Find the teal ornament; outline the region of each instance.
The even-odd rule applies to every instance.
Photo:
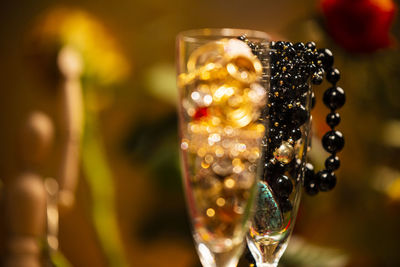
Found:
[[[253,221],[253,229],[257,231],[260,234],[264,234],[273,231],[280,230],[283,225],[283,215],[279,207],[279,205],[273,194],[272,190],[268,184],[262,181],[258,182],[258,195],[257,199],[255,215]]]

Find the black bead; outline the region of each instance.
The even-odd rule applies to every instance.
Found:
[[[293,122],[296,126],[300,126],[304,124],[307,120],[309,115],[307,111],[304,107],[305,106],[300,106],[298,107],[293,107],[292,110],[292,120]]]
[[[248,45],[252,50],[256,49],[257,46],[252,42],[250,42],[249,40]]]
[[[291,84],[293,80],[292,81],[292,77],[289,73],[285,73],[283,76],[283,80],[285,84]]]
[[[272,94],[279,93],[280,93],[280,89],[277,85],[273,85],[271,88],[271,90]]]
[[[283,41],[277,41],[275,44],[274,48],[280,50],[282,50],[285,44]]]
[[[307,42],[305,46],[306,46],[306,48],[311,50],[314,51],[316,47],[316,44],[315,43],[311,41],[312,42]]]
[[[276,162],[276,163],[270,160],[270,158],[266,157],[264,167],[264,180],[269,181],[275,177],[284,174],[285,171],[287,167],[286,166],[286,165],[280,162]]]
[[[302,94],[308,92],[309,88],[310,88],[308,84],[306,83],[302,84],[300,84],[297,88],[297,89],[301,95]]]
[[[304,178],[304,186],[307,193],[308,188],[306,187],[312,187],[309,189],[313,189],[313,186],[310,186],[311,183],[315,183],[316,179],[314,170],[314,166],[312,164],[308,163],[305,165]]]
[[[285,213],[292,210],[293,207],[289,199],[287,198],[280,198],[278,202],[282,212]]]
[[[311,196],[315,195],[319,192],[318,183],[316,180],[309,180],[306,184],[305,182],[304,188],[306,193]]]
[[[270,179],[274,174],[274,164],[271,162],[269,161],[264,164],[264,174],[263,178],[265,178],[262,180],[266,181],[269,181]]]
[[[322,191],[329,191],[333,189],[335,187],[336,183],[336,177],[334,173],[326,170],[321,170],[323,171],[319,171],[316,175],[318,183],[319,190]]]
[[[280,75],[278,71],[274,76],[271,76],[270,81],[271,85],[279,85],[279,81],[280,81],[282,77],[281,74]]]
[[[271,186],[274,192],[281,197],[286,197],[290,195],[293,190],[293,185],[291,181],[288,177],[284,175],[279,175],[273,182],[272,180]]]
[[[272,146],[272,147],[276,147],[281,144],[282,140],[282,136],[279,134],[275,134],[277,135],[272,136],[271,135],[269,139]]]
[[[314,167],[311,163],[306,163],[305,167],[305,171],[304,175],[305,177],[305,181],[310,180],[314,180],[314,174],[315,176]]]
[[[296,141],[302,137],[302,133],[300,129],[299,128],[295,128],[291,130],[289,134],[290,137],[295,141]]]
[[[316,73],[314,74],[313,75],[311,80],[314,85],[320,85],[323,81],[323,76]]]
[[[285,51],[286,55],[291,58],[295,55],[296,55],[296,51],[293,47],[292,45],[292,47],[288,47]]]
[[[298,51],[302,51],[306,48],[305,47],[304,43],[300,42],[294,44],[294,48]]]
[[[292,81],[293,85],[297,86],[301,84],[303,79],[302,78],[301,76],[296,74],[297,75],[293,75],[292,77]]]
[[[274,51],[270,51],[269,56],[270,54],[271,60],[272,61],[277,61],[279,59],[279,55]],[[275,64],[271,64],[274,66],[275,66]]]
[[[322,144],[324,148],[327,152],[334,153],[341,151],[344,146],[345,140],[344,142],[344,138],[341,132],[333,130],[328,132],[323,136],[322,140]]]
[[[293,62],[289,61],[286,66],[287,71],[286,69],[286,71],[292,74],[293,73],[293,71],[292,71],[294,67]],[[296,75],[296,73],[295,73],[292,75]]]
[[[283,58],[279,60],[279,66],[283,67],[281,66],[287,66],[289,62],[289,59]]]
[[[318,53],[317,51],[315,60],[314,64],[315,62],[319,67],[323,67],[323,60],[325,56],[323,52],[319,51],[322,49],[318,49]]]
[[[332,112],[327,115],[326,120],[327,124],[332,128],[336,126],[340,123],[341,119],[339,113],[335,112]]]
[[[318,68],[315,64],[310,64],[306,67],[308,67],[309,73],[313,73],[317,72]]]
[[[326,49],[319,49],[318,51],[324,55],[321,59],[325,70],[331,68],[334,62],[334,58],[332,53],[329,49],[325,48]]]
[[[287,167],[284,163],[278,162],[274,164],[274,172],[276,175],[280,175],[284,174],[285,170],[286,172]]]
[[[306,51],[304,54],[304,58],[308,61],[310,61],[314,60],[314,53],[310,51]]]
[[[328,71],[327,70],[326,77],[327,81],[333,84],[336,84],[340,79],[340,73],[338,69],[334,68],[333,68]]]
[[[242,35],[237,38],[242,41],[246,41],[247,39],[246,35]]]
[[[293,47],[293,44],[290,42],[285,42],[285,46],[288,48]]]
[[[332,155],[326,159],[325,164],[326,169],[330,171],[334,171],[338,169],[339,169],[340,165],[340,161],[339,157],[335,155]]]
[[[346,100],[345,94],[343,89],[340,87],[332,87],[328,89],[327,89],[324,94],[323,99],[324,104],[329,108],[333,109],[334,110],[339,108],[343,106]]]

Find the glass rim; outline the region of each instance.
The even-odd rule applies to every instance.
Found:
[[[210,37],[215,36],[225,37],[229,38],[233,38],[238,37],[244,34],[250,39],[258,39],[267,41],[271,40],[270,36],[266,33],[262,31],[256,30],[247,29],[231,28],[201,28],[195,29],[187,30],[179,32],[177,36],[177,40],[182,40],[186,42],[197,42],[203,39],[208,36]]]

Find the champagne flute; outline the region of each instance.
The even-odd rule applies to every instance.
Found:
[[[286,102],[280,98],[278,102],[273,101],[274,95],[270,95],[270,109],[265,117],[267,129],[265,144],[263,158],[264,173],[258,184],[258,194],[254,216],[251,222],[250,230],[247,236],[247,244],[256,262],[257,267],[273,267],[277,265],[287,246],[294,226],[299,205],[302,188],[302,183],[306,165],[306,155],[310,140],[310,131],[311,119],[310,112],[312,101],[312,93],[309,81],[305,81],[300,87],[292,87],[292,93],[301,96],[293,102],[293,98]],[[282,124],[282,120],[290,121],[291,128],[286,129],[282,139],[282,131],[278,124]],[[303,92],[295,92],[300,88]],[[297,103],[292,107],[291,103]],[[284,106],[289,107],[284,110]]]
[[[267,42],[268,36],[264,33],[256,31],[232,29],[203,29],[183,32],[177,36],[177,63],[179,99],[179,129],[181,144],[181,158],[183,181],[192,229],[197,251],[203,267],[225,267],[236,266],[242,251],[251,216],[252,206],[255,198],[262,154],[261,142],[265,134],[265,124],[258,120],[267,100],[267,89],[262,82],[263,67],[260,61],[252,52],[248,45],[237,38],[244,34],[252,41]]]

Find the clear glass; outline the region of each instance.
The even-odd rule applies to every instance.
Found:
[[[310,130],[311,118],[310,114],[311,104],[311,89],[309,84],[308,89],[304,96],[306,100],[305,108],[307,112],[308,118],[304,124],[300,128],[302,135],[300,139],[290,144],[283,142],[275,148],[271,145],[264,147],[264,154],[262,167],[264,166],[263,176],[259,182],[258,198],[255,207],[255,211],[247,238],[247,244],[256,262],[257,267],[277,266],[279,261],[287,246],[294,227],[300,201],[304,173],[305,169],[307,149],[310,141]],[[267,169],[268,164],[277,164],[283,161],[285,168],[283,175],[289,178],[293,186],[293,190],[288,198],[280,199],[273,189],[273,184],[275,174]],[[267,130],[265,144],[268,143],[269,133]],[[267,116],[266,121],[267,129],[270,123]],[[289,158],[290,162],[284,162]]]
[[[263,69],[261,63],[254,55],[246,43],[236,38],[244,34],[252,41],[265,42],[269,39],[265,33],[247,30],[229,29],[203,29],[180,33],[177,38],[177,79],[179,94],[179,129],[181,141],[181,160],[183,176],[183,183],[197,251],[203,266],[208,267],[225,267],[236,266],[244,245],[244,239],[247,234],[260,171],[261,146],[265,131],[264,123],[258,120],[262,110],[267,103],[267,89],[261,83]]]

